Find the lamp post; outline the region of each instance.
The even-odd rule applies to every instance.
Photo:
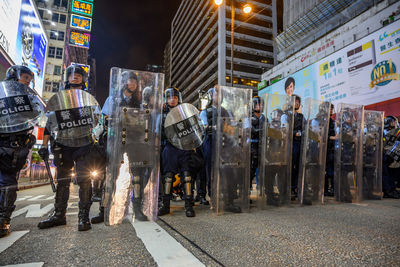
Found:
[[[230,74],[230,78],[231,86],[233,86],[233,75],[234,55],[234,38],[235,18],[235,0],[231,0],[231,56],[230,54],[231,59]],[[243,6],[243,11],[245,14],[249,14],[250,13],[252,9],[250,5],[248,4],[247,4]],[[214,3],[218,6],[220,6],[223,2],[223,0],[214,0]]]

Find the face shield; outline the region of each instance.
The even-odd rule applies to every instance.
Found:
[[[11,80],[16,81],[33,89],[35,88],[35,85],[34,74],[28,67],[20,65],[16,65],[11,67],[7,70],[6,76],[6,80]]]
[[[262,101],[259,97],[255,97],[254,99],[253,97],[253,111],[257,113],[260,113],[262,110]]]
[[[181,94],[178,89],[174,88],[168,88],[165,92],[165,101],[170,107],[174,107],[181,103],[182,103],[182,98]]]
[[[65,89],[84,89],[86,86],[87,78],[87,74],[85,70],[82,67],[74,65],[70,65],[66,70],[64,74],[64,83]]]

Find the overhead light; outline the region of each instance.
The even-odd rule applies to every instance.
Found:
[[[220,5],[223,3],[223,0],[214,0],[214,3],[219,6]]]
[[[252,9],[250,5],[248,4],[246,4],[243,9],[244,13],[248,14],[249,13],[253,10]]]

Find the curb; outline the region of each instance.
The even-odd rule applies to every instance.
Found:
[[[40,183],[28,184],[18,185],[18,190],[23,190],[30,189],[46,185],[48,185],[51,183],[49,182],[43,182],[45,183]]]

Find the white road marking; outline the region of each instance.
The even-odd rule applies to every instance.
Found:
[[[26,263],[22,264],[8,265],[2,267],[42,267],[44,264],[44,262],[35,262],[33,263]]]
[[[20,198],[17,198],[16,202],[17,201],[22,201],[32,197],[33,196],[25,196]]]
[[[69,202],[68,205],[67,209],[73,209],[80,208],[78,206],[78,202]]]
[[[19,239],[29,232],[29,230],[25,230],[27,231],[14,231],[9,235],[0,239],[0,253],[1,253],[16,242]]]
[[[145,246],[156,262],[158,266],[163,267],[184,267],[188,266],[197,267],[205,267],[205,265],[201,262],[178,242],[156,223],[151,221],[147,222],[131,221],[131,225],[132,224],[136,232],[138,237],[141,239]]]
[[[33,201],[38,200],[46,195],[38,195],[38,196],[28,199],[28,201]]]
[[[78,212],[70,212],[66,213],[67,216],[72,215],[78,215]]]
[[[54,205],[53,204],[49,204],[43,208],[41,210],[41,205],[39,204],[32,204],[13,212],[11,219],[27,212],[26,216],[24,217],[34,217],[36,218],[41,217],[50,212],[52,209]]]
[[[52,196],[51,196],[45,199],[45,200],[49,200],[54,199],[54,195]]]

